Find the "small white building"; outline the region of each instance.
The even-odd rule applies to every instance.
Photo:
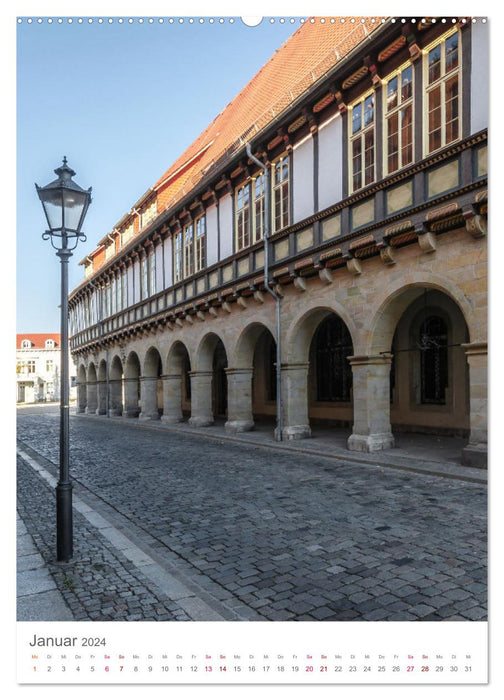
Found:
[[[17,334],[16,347],[17,403],[31,403],[60,400],[60,378],[61,356],[60,333],[31,333],[29,334]],[[75,398],[75,386],[76,374],[74,364],[70,358],[69,370],[70,380],[70,399]]]

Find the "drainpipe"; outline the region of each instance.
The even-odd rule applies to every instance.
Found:
[[[281,344],[280,305],[281,297],[270,287],[269,280],[269,242],[270,232],[271,210],[270,175],[268,166],[255,157],[252,153],[250,144],[246,142],[246,151],[249,158],[264,172],[265,182],[265,210],[264,233],[264,283],[266,291],[275,299],[276,307],[276,333],[277,337],[276,382],[276,408],[277,420],[276,441],[282,441],[282,415],[281,380]]]

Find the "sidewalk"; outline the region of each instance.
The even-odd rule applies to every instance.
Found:
[[[349,451],[346,446],[349,431],[341,428],[331,428],[315,427],[309,439],[286,441],[275,441],[274,436],[274,422],[257,422],[253,431],[232,434],[226,433],[224,420],[216,420],[213,426],[194,428],[185,421],[175,424],[166,424],[161,421],[140,421],[130,418],[77,414],[76,419],[104,422],[131,423],[150,429],[164,430],[184,434],[192,434],[220,441],[226,441],[287,451],[332,459],[340,462],[366,464],[410,472],[427,474],[487,484],[487,470],[462,466],[461,461],[461,451],[468,441],[462,438],[426,434],[400,433],[395,434],[396,448],[370,453]]]
[[[39,621],[52,620],[70,621],[74,619],[71,613],[48,570],[47,565],[36,547],[32,538],[18,512],[17,517],[17,620],[35,620]]]

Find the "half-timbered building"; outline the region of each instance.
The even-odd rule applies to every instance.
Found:
[[[347,431],[347,448],[367,452],[392,448],[399,430],[466,437],[462,462],[483,467],[486,459],[487,276],[487,210],[488,41],[486,21],[467,17],[416,19],[351,18],[314,18],[305,22],[182,155],[131,208],[84,259],[85,279],[70,295],[71,346],[77,370],[79,412],[205,426],[224,419],[228,432],[252,430],[258,421],[270,422],[278,440],[309,438],[317,424]]]

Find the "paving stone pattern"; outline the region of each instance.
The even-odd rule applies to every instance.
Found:
[[[486,620],[486,487],[480,484],[295,453],[186,435],[146,425],[71,417],[71,471],[77,494],[80,482],[186,564],[199,575],[240,602],[242,618],[249,609],[251,619],[284,620]],[[74,582],[74,591],[64,593],[70,606],[85,619],[187,619],[134,569],[78,518],[75,524],[76,554],[64,575]],[[55,415],[18,415],[18,438],[57,466],[59,418]],[[52,558],[49,532],[53,526],[47,497],[41,498],[29,484],[28,468],[22,469],[20,497],[31,534],[44,522],[36,542],[45,557]],[[63,577],[54,563],[50,573]]]

